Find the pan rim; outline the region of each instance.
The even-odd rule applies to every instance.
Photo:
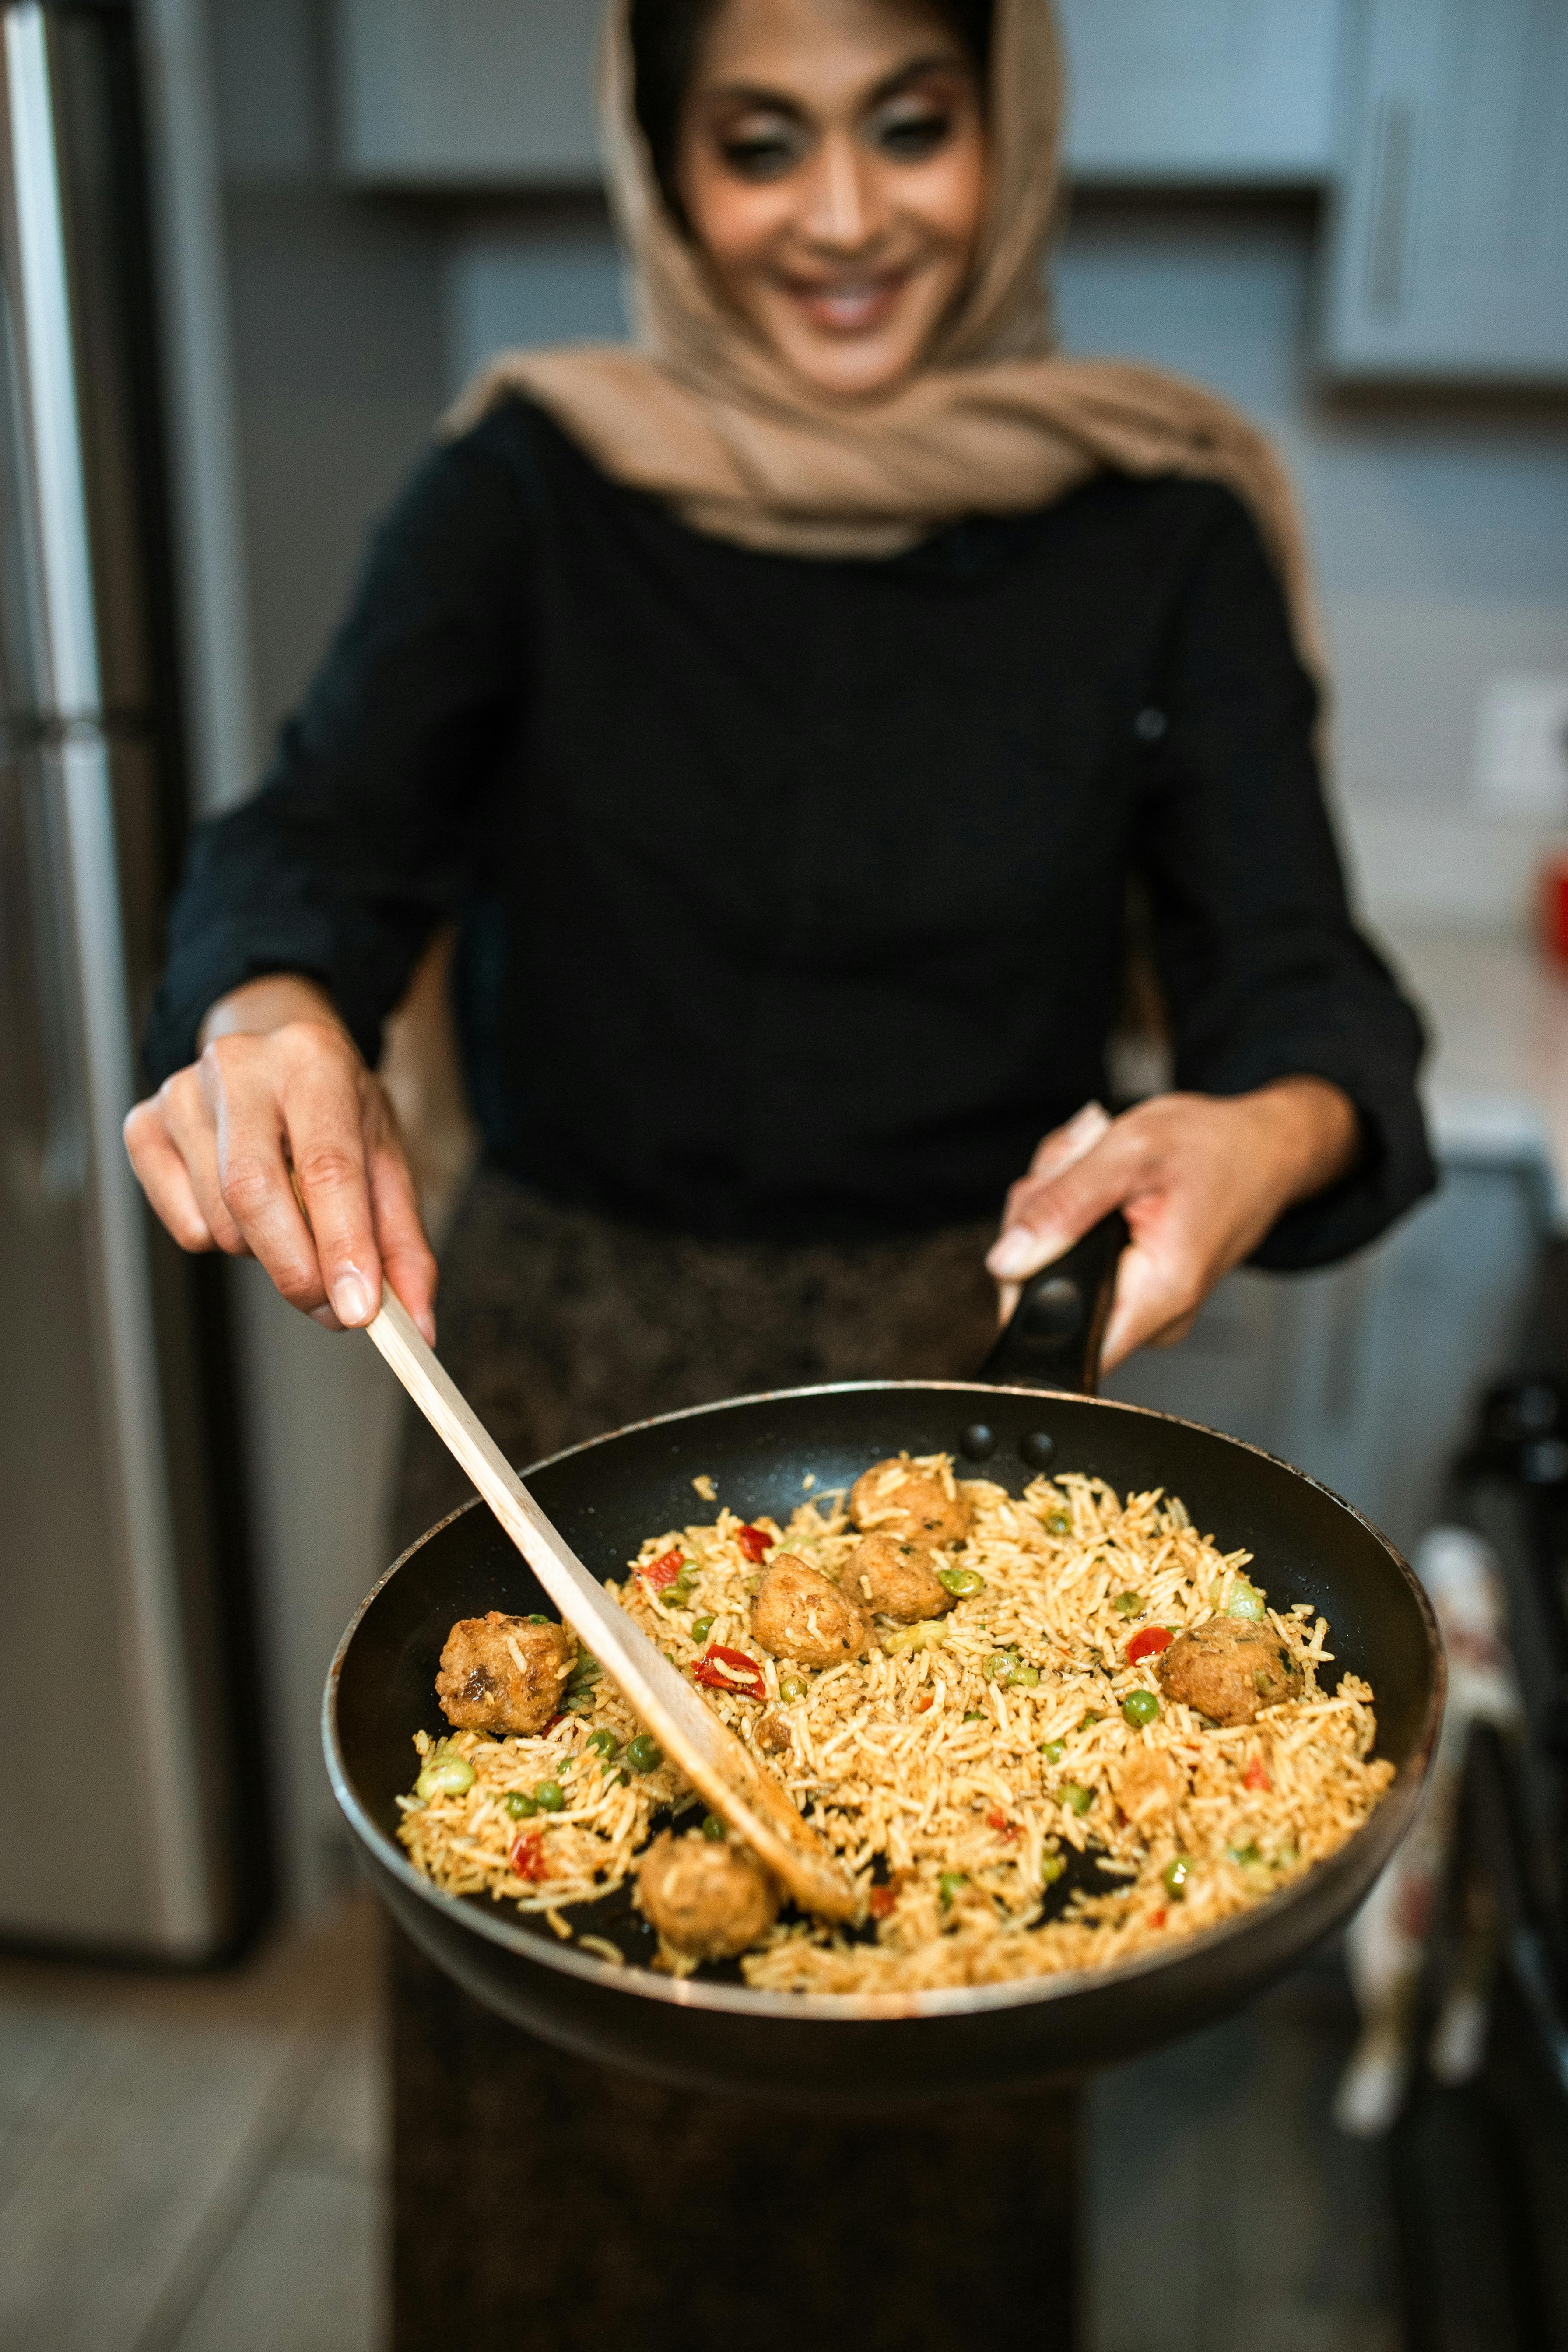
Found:
[[[1074,1969],[990,1985],[952,1986],[889,1993],[777,1992],[742,1985],[664,1978],[636,1963],[612,1963],[536,1936],[432,1885],[370,1815],[352,1783],[338,1736],[337,1696],[343,1664],[362,1622],[392,1579],[435,1534],[481,1503],[476,1496],[432,1525],[384,1571],[361,1601],[334,1652],[322,1694],[321,1731],[326,1767],[335,1799],[364,1849],[408,1892],[449,1921],[513,1954],[595,1988],[660,2001],[673,2007],[822,2025],[885,2022],[996,2011],[1116,1990],[1205,1955],[1267,1917],[1277,1921],[1317,1894],[1323,1877],[1387,1822],[1390,1809],[1403,1814],[1383,1856],[1384,1865],[1411,1826],[1434,1753],[1447,1699],[1447,1658],[1430,1599],[1403,1553],[1356,1507],[1320,1479],[1249,1442],[1162,1410],[1072,1391],[1016,1384],[931,1379],[821,1382],[730,1397],[636,1420],[542,1458],[519,1474],[523,1479],[638,1430],[662,1427],[742,1406],[868,1392],[1006,1395],[1091,1407],[1199,1433],[1261,1459],[1322,1495],[1367,1532],[1388,1557],[1415,1599],[1426,1631],[1434,1674],[1424,1722],[1382,1803],[1349,1841],[1291,1886],[1212,1928],[1182,1938],[1173,1951],[1150,1953],[1110,1967]]]

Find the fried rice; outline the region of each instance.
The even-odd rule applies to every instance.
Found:
[[[702,1696],[767,1765],[864,1890],[866,1924],[858,1935],[786,1912],[739,1964],[746,1982],[767,1990],[861,1994],[984,1983],[1118,1964],[1206,1928],[1268,1899],[1338,1849],[1369,1816],[1394,1774],[1374,1754],[1373,1692],[1350,1672],[1327,1687],[1329,1624],[1308,1605],[1270,1609],[1246,1550],[1223,1552],[1163,1490],[1120,1497],[1104,1481],[1071,1474],[1037,1478],[1018,1499],[984,1479],[963,1482],[973,1510],[967,1538],[937,1554],[938,1567],[972,1571],[974,1585],[944,1617],[908,1626],[880,1619],[868,1656],[817,1671],[765,1654],[750,1635],[750,1608],[768,1550],[781,1547],[837,1579],[860,1537],[837,1494],[804,1500],[785,1527],[721,1507],[715,1519],[649,1536],[613,1595],[677,1665],[689,1673],[715,1643],[754,1662],[755,1675]],[[446,1892],[510,1901],[570,1936],[564,1907],[607,1895],[632,1874],[657,1817],[691,1827],[701,1801],[649,1744],[620,1694],[586,1657],[579,1659],[561,1717],[537,1738],[416,1734],[423,1792],[403,1797],[399,1835],[416,1865]],[[1177,1634],[1227,1612],[1267,1621],[1300,1675],[1298,1693],[1235,1727],[1218,1727],[1160,1690],[1152,1658],[1127,1661],[1141,1628]],[[1071,1850],[1085,1857],[1065,1906],[1054,1890]],[[1139,1806],[1131,1792],[1152,1780],[1169,1788],[1169,1801]],[[950,1457],[912,1459],[954,1491]],[[602,1958],[621,1954],[605,1937],[583,1937]],[[682,1972],[692,1963],[664,1948],[658,1963]]]

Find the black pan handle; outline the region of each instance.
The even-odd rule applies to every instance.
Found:
[[[1092,1396],[1098,1392],[1101,1351],[1121,1255],[1131,1238],[1126,1222],[1118,1209],[1100,1221],[1065,1255],[1040,1270],[1024,1286],[1018,1305],[976,1376],[984,1382],[1064,1390]]]

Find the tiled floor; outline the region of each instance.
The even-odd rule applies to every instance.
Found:
[[[15,2352],[371,2352],[384,2340],[380,2304],[381,2161],[385,2137],[379,2060],[377,1931],[367,1904],[354,1904],[322,1925],[276,1942],[242,1972],[195,1979],[157,1979],[13,1960],[0,1962],[0,2347]]]
[[[377,1922],[364,1902],[275,1943],[242,1972],[181,1981],[0,1960],[0,2352],[377,2352],[385,2336],[381,2292],[385,2129],[379,2036]],[[1330,1979],[1297,1979],[1247,2017],[1105,2077],[1094,2092],[1091,2166],[1091,2352],[1398,2352],[1379,2156],[1334,2135],[1327,2107],[1345,2029]]]

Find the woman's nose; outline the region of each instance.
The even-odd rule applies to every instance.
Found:
[[[829,137],[822,142],[806,176],[801,227],[813,245],[843,252],[857,252],[871,241],[882,225],[883,207],[875,161],[852,136]]]

